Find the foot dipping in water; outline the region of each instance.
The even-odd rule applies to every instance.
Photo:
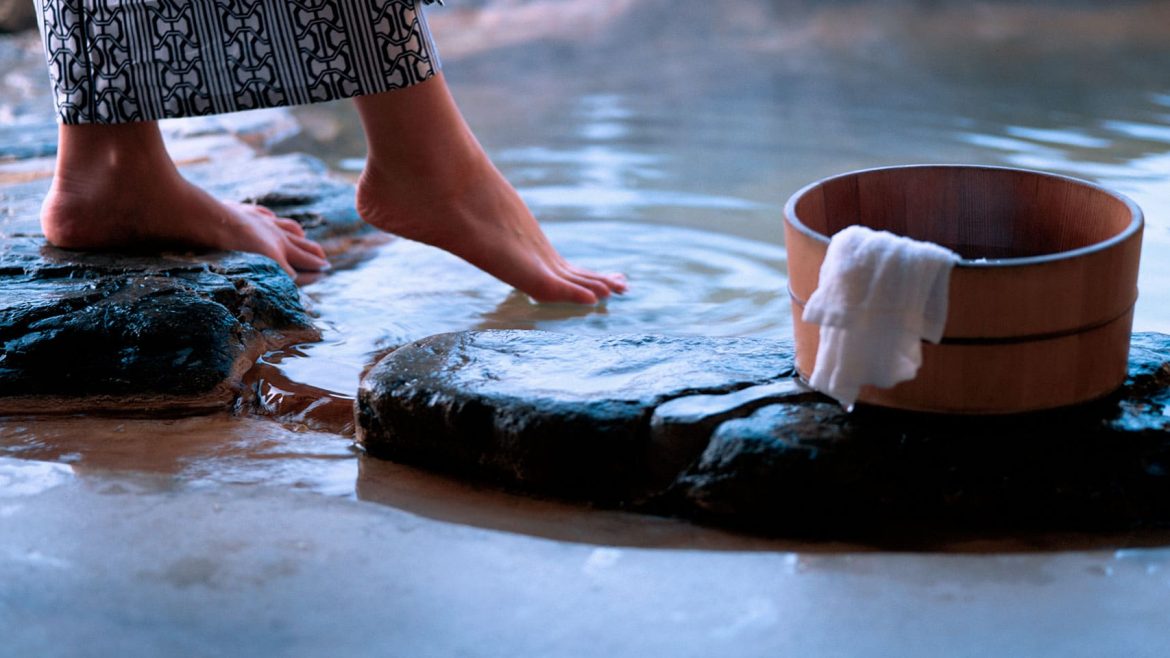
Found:
[[[66,0],[46,2],[42,18],[60,125],[58,157],[53,182],[42,208],[41,228],[51,244],[74,250],[218,249],[254,252],[273,258],[287,273],[327,269],[326,253],[293,220],[279,217],[264,207],[218,200],[182,177],[168,155],[156,120],[353,97],[367,138],[368,159],[357,188],[356,208],[362,219],[381,230],[447,250],[541,302],[595,303],[627,288],[624,275],[595,273],[567,262],[553,247],[514,188],[493,165],[463,119],[443,77],[425,18],[413,0],[379,0],[362,7],[353,0],[329,0],[338,28],[351,37],[332,58],[295,48],[305,59],[258,69],[264,88],[257,92],[255,76],[242,86],[230,72],[239,67],[220,48],[176,49],[141,52],[127,40],[106,59],[88,58],[86,41],[77,35],[120,23],[151,29],[154,11],[145,0],[98,0],[101,7],[67,11]],[[261,12],[252,14],[264,25],[244,25],[276,42],[298,45],[291,19]],[[228,15],[216,22],[194,14],[188,17],[203,38],[235,40],[237,30],[227,30]],[[203,75],[194,82],[165,90],[154,82],[180,70],[197,70]],[[380,37],[387,21],[412,34],[409,40],[387,44]],[[360,81],[355,85],[326,85],[319,69],[322,59],[331,74]],[[154,33],[161,44],[182,35]],[[133,74],[123,74],[133,59]],[[120,32],[103,36],[118,40]]]

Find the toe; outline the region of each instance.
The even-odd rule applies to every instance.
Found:
[[[299,249],[315,255],[323,261],[326,257],[326,253],[323,247],[318,243],[300,236],[290,235],[287,240],[293,245]]]
[[[276,217],[275,222],[276,225],[289,234],[301,237],[305,235],[303,228],[299,223],[292,219]]]
[[[597,296],[587,288],[566,281],[564,288],[564,297],[554,301],[565,301],[578,304],[589,305],[597,304],[599,300]]]
[[[283,255],[277,254],[264,254],[267,255],[273,260],[291,277],[295,278],[296,274],[296,270]]]
[[[547,303],[565,302],[590,305],[598,303],[598,297],[588,288],[550,272],[543,280],[531,286],[527,287],[526,291],[535,301]]]
[[[618,273],[606,273],[608,274],[601,275],[613,291],[620,294],[623,294],[629,290],[629,286],[627,278],[624,274]]]
[[[622,294],[628,291],[628,284],[624,276],[620,274],[604,274],[590,273],[593,278],[598,281],[613,293]]]
[[[608,286],[603,281],[580,274],[570,269],[563,269],[560,273],[561,276],[577,285],[588,289],[599,299],[607,298],[612,292]]]
[[[629,289],[624,275],[615,273],[605,274],[601,274],[568,264],[568,269],[573,273],[579,277],[585,278],[606,289],[606,294],[613,293],[624,293]]]
[[[323,271],[330,268],[328,261],[324,258],[310,251],[294,246],[287,251],[287,257],[288,261],[296,270],[303,271]]]
[[[248,202],[240,202],[223,200],[219,202],[232,208],[246,212],[254,212],[266,217],[273,218],[277,216],[272,210],[264,206]]]

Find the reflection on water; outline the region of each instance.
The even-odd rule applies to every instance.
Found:
[[[0,448],[0,527],[7,511],[20,505],[20,499],[63,486],[82,486],[98,494],[117,496],[159,493],[179,494],[204,489],[271,487],[308,494],[353,499],[392,506],[427,518],[567,541],[605,545],[714,550],[799,550],[804,554],[873,551],[884,545],[906,550],[941,550],[976,553],[998,550],[1037,551],[1155,546],[1169,542],[1166,531],[1110,536],[1063,533],[1001,536],[891,536],[866,545],[819,541],[797,541],[744,536],[677,520],[589,508],[558,501],[515,495],[361,455],[347,440],[332,433],[289,428],[261,419],[217,414],[183,419],[98,419],[82,417],[6,418]]]
[[[362,500],[389,505],[435,519],[571,541],[629,546],[685,547],[708,549],[776,549],[794,544],[740,536],[671,519],[653,519],[626,513],[594,510],[557,501],[538,500],[458,482],[401,465],[361,456],[347,440],[332,433],[284,428],[270,421],[218,415],[168,420],[138,419],[96,420],[82,417],[7,418],[0,448],[0,525],[9,506],[21,498],[77,481],[99,493],[117,495],[166,492],[175,493],[210,488],[272,486],[285,490]],[[840,548],[822,542],[807,547],[816,551]]]
[[[1133,196],[1148,216],[1135,329],[1170,331],[1170,53],[1170,5],[1162,2],[1089,3],[1029,2],[743,0],[733,3],[694,0],[469,2],[431,12],[452,87],[475,130],[507,177],[515,183],[568,257],[592,268],[627,272],[632,292],[594,309],[536,305],[450,255],[404,240],[371,244],[330,275],[304,287],[326,336],[323,342],[269,355],[252,376],[260,395],[255,403],[287,424],[223,417],[179,421],[182,436],[207,435],[198,423],[212,423],[221,440],[176,441],[164,452],[151,439],[178,426],[90,420],[83,431],[101,433],[105,449],[84,451],[73,444],[82,424],[0,421],[3,453],[54,462],[85,452],[75,469],[166,471],[205,484],[272,482],[324,493],[353,492],[358,463],[343,436],[353,431],[350,405],[361,371],[388,349],[429,334],[472,328],[534,328],[575,332],[635,332],[783,336],[789,331],[780,222],[781,205],[792,192],[817,178],[857,168],[923,162],[998,164],[1049,170],[1091,179]],[[364,154],[357,120],[347,103],[297,108],[308,135],[285,144],[286,150],[310,148],[344,171],[359,172]],[[381,471],[357,483],[373,500],[405,505],[415,494],[387,483],[404,474]],[[4,113],[23,112],[33,96],[26,71],[3,78]]]
[[[0,457],[0,500],[35,495],[65,483],[73,477],[71,469],[66,464]],[[4,514],[4,508],[0,506],[0,517]]]
[[[0,455],[67,464],[77,476],[91,476],[98,482],[110,474],[139,474],[138,483],[152,482],[157,489],[176,486],[275,485],[333,495],[351,495],[357,467],[350,442],[331,433],[289,429],[263,419],[238,418],[225,413],[177,419],[109,419],[78,417],[6,418]]]

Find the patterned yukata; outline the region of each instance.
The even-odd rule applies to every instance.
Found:
[[[416,0],[35,0],[60,122],[68,124],[109,124],[224,113],[250,109],[321,102],[408,87],[432,77],[441,65],[424,15]]]

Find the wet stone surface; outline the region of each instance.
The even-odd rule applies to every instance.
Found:
[[[41,238],[9,238],[0,245],[0,412],[68,412],[95,409],[129,411],[201,409],[231,405],[239,392],[241,375],[264,350],[316,337],[311,319],[302,307],[296,286],[273,261],[256,255],[220,253],[197,256],[134,256],[70,252],[47,246]]]
[[[1170,526],[1170,335],[1135,334],[1131,351],[1130,378],[1110,399],[1060,411],[996,418],[946,417],[867,408],[848,415],[828,399],[791,380],[792,345],[787,341],[644,337],[592,338],[529,332],[467,332],[428,338],[390,354],[365,377],[358,402],[359,439],[371,454],[477,476],[509,487],[696,518],[762,532],[859,538],[909,526],[921,529],[1047,529],[1108,530]]]
[[[673,450],[673,445],[650,442],[650,418],[658,404],[689,394],[726,392],[791,376],[791,351],[770,341],[741,338],[697,338],[641,336],[586,337],[536,331],[473,331],[432,336],[397,350],[378,363],[363,380],[358,399],[359,439],[370,454],[484,477],[541,491],[614,503],[641,496],[650,478],[647,466],[663,458],[654,452]]]

